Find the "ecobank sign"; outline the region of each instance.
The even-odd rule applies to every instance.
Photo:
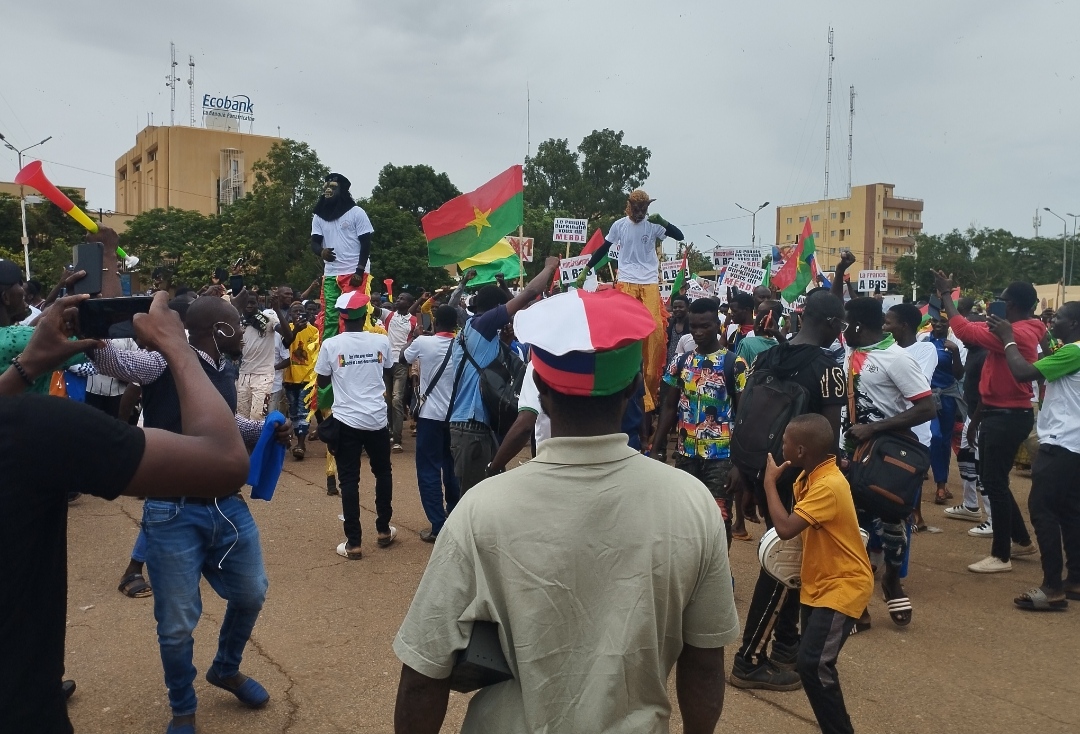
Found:
[[[247,95],[240,95],[217,97],[208,94],[203,97],[203,114],[207,117],[218,117],[250,122],[254,122],[253,109],[253,103]]]

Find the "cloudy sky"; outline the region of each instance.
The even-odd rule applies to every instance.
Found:
[[[894,182],[898,196],[925,198],[925,231],[935,233],[977,224],[1030,235],[1036,207],[1080,214],[1080,4],[1072,0],[937,0],[900,3],[682,0],[564,0],[501,2],[493,0],[393,0],[296,3],[277,0],[96,1],[93,5],[57,0],[50,3],[8,3],[0,14],[0,131],[21,147],[53,135],[39,153],[55,182],[87,188],[91,207],[113,208],[113,164],[153,113],[155,124],[169,123],[169,41],[178,44],[177,122],[188,122],[187,57],[196,56],[196,96],[248,94],[254,102],[256,133],[296,138],[312,145],[326,164],[351,176],[356,194],[367,194],[385,163],[429,164],[468,191],[522,158],[542,140],[560,136],[575,145],[594,128],[624,130],[626,142],[652,150],[648,191],[659,200],[654,207],[699,243],[748,244],[751,223],[736,206],[773,202],[756,218],[761,242],[774,241],[774,205],[820,199],[823,192],[828,27],[835,27],[831,194],[843,196],[847,187],[848,86],[856,87],[853,183]],[[14,154],[0,148],[0,180],[11,180],[17,168]],[[1043,212],[1043,234],[1061,232],[1061,222]]]

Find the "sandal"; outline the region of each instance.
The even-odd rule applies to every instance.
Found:
[[[293,457],[298,461],[304,460],[305,454],[305,449],[298,446],[292,448],[292,453]]]
[[[130,598],[143,598],[151,596],[153,592],[152,588],[141,573],[132,573],[122,578],[118,588],[119,591]]]
[[[935,495],[934,504],[939,505],[945,505],[951,496],[947,489],[938,488]]]
[[[336,553],[340,556],[352,560],[358,560],[362,558],[362,551],[358,548],[355,550],[348,550],[347,541],[339,544],[336,549]]]
[[[1022,594],[1018,597],[1014,599],[1014,605],[1019,609],[1031,611],[1067,611],[1068,603],[1067,599],[1050,600],[1041,588],[1036,587]]]
[[[741,533],[732,533],[732,539],[747,542],[752,542],[754,539],[752,535],[748,532]]]
[[[913,608],[909,598],[905,596],[890,600],[883,593],[883,598],[886,604],[888,612],[895,625],[902,627],[908,625],[911,621]]]

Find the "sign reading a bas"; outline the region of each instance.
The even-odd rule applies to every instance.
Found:
[[[506,239],[523,262],[533,262],[533,253],[534,239],[530,237],[507,236]]]
[[[583,244],[587,242],[587,219],[554,218],[553,241],[558,242],[575,243],[579,243]]]
[[[665,260],[661,262],[661,282],[669,283],[674,281],[682,267],[683,263],[683,259]]]
[[[749,265],[760,266],[762,259],[761,251],[756,247],[718,247],[713,252],[713,262],[714,268],[718,270],[726,267],[733,262],[744,263]]]
[[[582,271],[586,268],[591,257],[590,255],[584,255],[561,260],[559,265],[560,281],[563,285],[573,283],[578,278]]]
[[[756,287],[761,285],[765,276],[765,272],[762,268],[737,262],[732,262],[728,266],[720,286],[735,288],[742,292],[750,293]]]
[[[861,270],[858,275],[858,286],[857,291],[865,293],[872,293],[879,291],[883,293],[888,290],[887,270]]]

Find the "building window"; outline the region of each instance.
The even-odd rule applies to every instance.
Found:
[[[832,212],[830,217],[831,219],[835,219],[837,218],[837,214],[836,212]]]
[[[792,219],[791,217],[787,217],[786,219],[786,223],[790,225],[791,223],[792,225]]]
[[[137,172],[141,171],[141,162],[136,162],[132,164],[133,172]]]
[[[790,242],[792,240],[792,236],[793,235],[789,234],[786,236],[786,240]]]
[[[846,219],[846,212],[840,212],[840,223],[844,223]]]
[[[127,177],[127,173],[126,169],[121,169],[123,170],[118,171],[118,179],[121,181],[125,181]]]
[[[820,220],[820,215],[813,215],[812,217],[812,221],[816,221],[815,222]]]
[[[800,216],[799,219],[799,223],[801,223],[805,222],[806,218],[805,216]]]
[[[152,162],[156,161],[157,157],[157,153],[156,148],[155,150],[149,151],[147,157],[147,162]]]
[[[837,236],[837,232],[836,230],[832,230],[831,232],[830,230],[830,237],[835,237]]]
[[[845,237],[845,230],[840,230],[839,235],[839,239],[840,241],[844,241]]]
[[[831,255],[835,255],[836,253],[836,248],[830,248],[829,250],[829,254]]]

